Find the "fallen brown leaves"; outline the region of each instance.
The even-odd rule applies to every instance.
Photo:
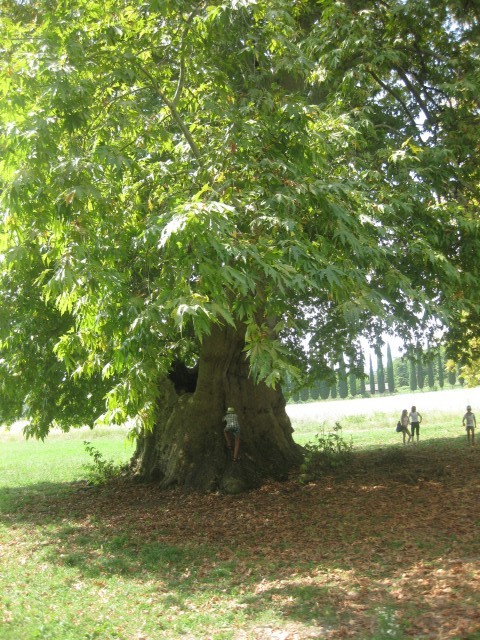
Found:
[[[200,582],[220,563],[233,563],[235,588],[245,599],[232,601],[232,607],[272,604],[281,609],[285,622],[281,629],[251,626],[248,630],[238,629],[234,638],[281,638],[285,639],[395,637],[445,640],[480,637],[480,551],[479,528],[480,450],[447,450],[425,453],[420,448],[401,457],[401,465],[366,455],[357,459],[349,473],[303,486],[294,478],[285,483],[271,483],[254,492],[239,496],[184,494],[178,491],[161,492],[154,486],[119,484],[99,489],[76,490],[74,505],[77,525],[85,531],[101,528],[106,539],[123,534],[144,544],[153,543],[199,549],[195,575]],[[50,514],[56,509],[60,519],[73,506],[64,499],[55,503],[47,497]],[[30,507],[32,516],[47,507],[42,500]],[[215,555],[202,553],[207,546]],[[301,606],[308,607],[308,615],[302,613]],[[324,613],[330,611],[330,624]]]

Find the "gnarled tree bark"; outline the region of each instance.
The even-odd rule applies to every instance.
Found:
[[[140,434],[131,464],[132,470],[139,479],[157,482],[163,488],[178,486],[186,489],[207,491],[222,490],[232,494],[258,487],[266,478],[286,479],[290,470],[301,463],[303,450],[293,441],[291,424],[285,409],[285,402],[281,389],[272,389],[261,383],[256,385],[250,375],[244,352],[244,336],[241,330],[216,326],[203,342],[197,370],[188,370],[178,362],[169,378],[162,381],[158,410],[158,418],[152,431]],[[227,406],[234,406],[241,425],[241,460],[234,465],[225,444],[223,419]]]

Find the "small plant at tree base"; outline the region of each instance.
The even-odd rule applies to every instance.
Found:
[[[83,442],[85,450],[92,460],[90,464],[83,465],[83,468],[87,471],[88,480],[91,484],[100,485],[120,475],[120,474],[124,466],[111,460],[106,460],[100,451],[93,446],[91,442],[87,441]]]
[[[301,467],[301,480],[307,482],[321,477],[326,471],[330,471],[346,464],[351,460],[353,448],[352,441],[347,442],[341,434],[342,428],[338,421],[333,428],[332,432],[325,433],[325,430],[316,435],[312,443],[308,443],[304,446],[305,454],[304,462]]]

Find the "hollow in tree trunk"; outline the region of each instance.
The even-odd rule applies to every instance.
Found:
[[[271,389],[262,383],[256,384],[249,374],[249,368],[243,351],[244,341],[243,333],[228,327],[215,327],[210,335],[204,339],[198,365],[194,371],[177,362],[170,376],[162,381],[158,409],[158,418],[153,430],[140,435],[131,464],[132,470],[138,478],[159,483],[162,488],[177,486],[187,489],[212,491],[219,490],[236,493],[260,486],[266,478],[286,479],[290,471],[302,461],[302,449],[293,441],[291,424],[285,409],[285,402],[281,389]],[[241,428],[240,460],[234,463],[224,437],[224,415],[228,406],[232,406],[238,415]]]

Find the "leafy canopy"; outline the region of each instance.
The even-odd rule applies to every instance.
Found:
[[[53,423],[65,428],[97,419],[106,407],[109,421],[137,417],[143,425],[152,423],[159,380],[176,358],[193,365],[213,322],[243,328],[253,374],[273,386],[285,376],[328,375],[343,352],[355,361],[359,335],[375,340],[386,329],[410,339],[478,312],[478,264],[472,250],[478,245],[479,17],[476,7],[460,0],[388,0],[375,4],[360,0],[243,0],[188,2],[182,0],[28,1],[4,1],[1,6],[0,165],[1,194],[0,419],[30,418],[29,432],[43,437]]]

